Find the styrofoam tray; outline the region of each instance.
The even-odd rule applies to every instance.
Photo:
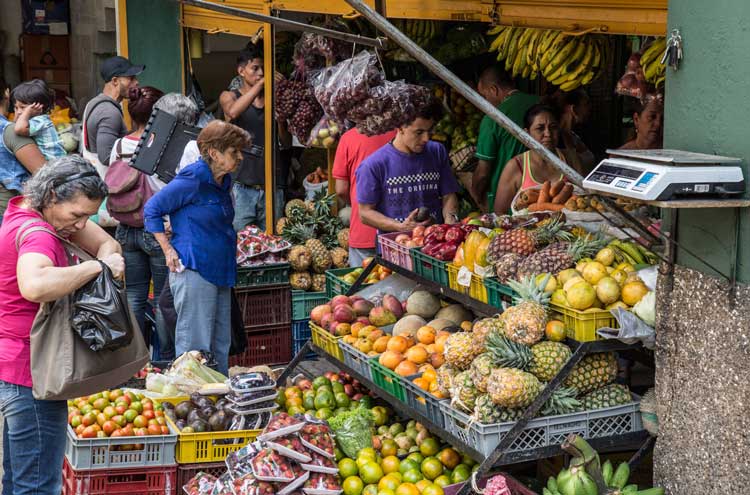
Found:
[[[280,444],[270,441],[266,441],[267,446],[280,454],[284,456],[302,463],[310,462],[313,458],[301,452],[296,451]]]

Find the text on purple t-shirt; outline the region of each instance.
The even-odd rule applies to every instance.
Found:
[[[367,158],[356,171],[356,187],[358,203],[375,205],[375,210],[396,221],[403,221],[414,210],[420,207],[427,207],[435,223],[443,223],[442,210],[442,197],[459,191],[459,186],[452,172],[446,151],[442,144],[430,140],[420,154],[407,154],[398,150],[389,142]]]

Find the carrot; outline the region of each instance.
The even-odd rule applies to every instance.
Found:
[[[553,183],[550,189],[550,196],[553,198],[559,194],[563,188],[564,184],[565,183],[561,180],[554,183]]]
[[[553,199],[552,202],[558,204],[565,204],[572,194],[573,188],[572,184],[566,184],[558,193]]]
[[[540,193],[538,189],[530,189],[525,191],[525,193],[528,198],[528,204],[534,203],[538,201],[539,196],[539,192]]]
[[[528,209],[530,212],[553,211],[561,211],[565,206],[561,204],[556,204],[548,202],[543,203],[539,202],[529,205]]]
[[[543,184],[539,194],[538,203],[547,203],[551,201],[550,191],[551,185],[549,181],[545,181]]]

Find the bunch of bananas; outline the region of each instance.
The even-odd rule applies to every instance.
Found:
[[[615,264],[628,263],[632,265],[653,265],[659,263],[659,257],[654,253],[637,242],[633,241],[614,240],[609,243],[607,247],[614,251]]]
[[[497,61],[505,60],[505,69],[512,72],[514,77],[520,76],[534,80],[540,74],[549,82],[560,87],[564,91],[572,91],[580,86],[589,84],[602,73],[608,65],[611,56],[609,42],[605,36],[588,34],[577,36],[567,35],[560,31],[506,26],[495,26],[487,34],[495,36],[488,51],[497,51]]]
[[[394,26],[400,30],[420,46],[424,48],[429,44],[429,42],[439,34],[439,29],[437,21],[429,20],[397,19],[393,22]]]
[[[658,38],[645,49],[641,54],[640,63],[644,73],[644,76],[647,82],[657,87],[663,86],[666,75],[666,64],[661,63],[662,57],[666,49],[666,38]]]

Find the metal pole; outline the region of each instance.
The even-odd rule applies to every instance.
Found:
[[[491,104],[473,89],[390,23],[387,19],[376,12],[361,0],[346,0],[346,2],[367,19],[378,29],[384,33],[388,39],[396,43],[415,59],[423,64],[441,79],[447,83],[478,108],[510,133],[531,150],[541,155],[544,159],[576,185],[582,187],[583,177],[575,170],[535,140],[519,126]],[[622,214],[622,210],[611,199],[604,197],[599,197],[600,201],[622,221],[630,226],[652,242],[658,239],[639,223],[632,221]]]
[[[386,40],[382,38],[370,38],[311,25],[253,12],[214,3],[202,0],[180,0],[183,5],[190,5],[208,10],[238,17],[252,20],[263,23],[269,23],[290,30],[312,32],[320,34],[329,37],[343,40],[351,43],[383,49],[386,44]]]

